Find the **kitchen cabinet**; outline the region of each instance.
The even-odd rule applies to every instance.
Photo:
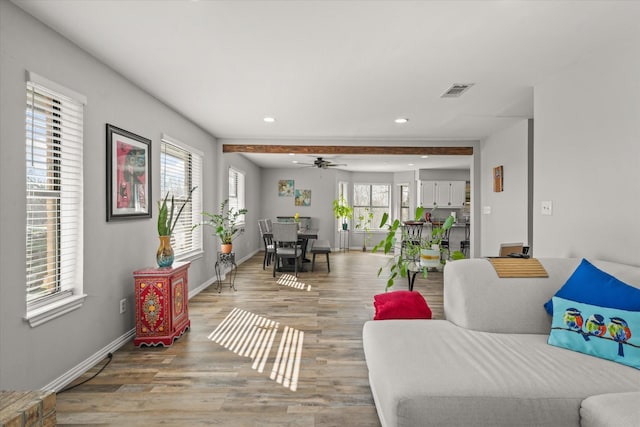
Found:
[[[464,206],[466,195],[466,181],[422,181],[422,205],[427,208],[432,207],[441,207],[460,208]]]

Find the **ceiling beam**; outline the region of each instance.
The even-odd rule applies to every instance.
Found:
[[[314,155],[325,154],[353,154],[364,155],[368,154],[375,155],[473,155],[473,147],[444,147],[392,146],[336,146],[314,145],[256,145],[234,144],[223,144],[222,149],[223,153],[255,153],[286,154],[290,153],[299,154],[310,154]]]

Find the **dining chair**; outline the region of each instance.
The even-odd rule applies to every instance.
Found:
[[[266,224],[266,231],[269,233],[271,233],[273,229],[272,224],[272,220],[268,218],[266,220],[265,218]]]
[[[267,231],[267,219],[259,219],[258,224],[260,233],[263,240],[264,246],[263,271],[270,264],[274,256],[275,250],[273,241],[273,237],[271,232]]]
[[[402,231],[401,252],[403,260],[406,256],[405,252],[407,247],[410,243],[415,245],[419,245],[421,239],[421,235],[423,228],[423,223],[419,222],[410,222],[408,221],[403,223],[402,227]]]
[[[302,261],[302,250],[298,236],[298,224],[294,222],[290,223],[281,223],[277,222],[272,224],[273,229],[272,236],[273,234],[274,254],[273,277],[275,277],[280,260],[289,259],[293,259],[295,276],[297,277],[298,271],[298,263]]]

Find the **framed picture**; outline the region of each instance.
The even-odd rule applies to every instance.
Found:
[[[311,202],[311,190],[300,190],[296,189],[295,192],[295,206],[310,206]]]
[[[141,218],[151,218],[152,214],[150,209],[151,193],[151,140],[114,126],[106,123],[107,169],[107,221]]]
[[[503,190],[503,166],[498,166],[493,168],[493,191],[496,192],[502,192]]]
[[[278,195],[281,197],[290,197],[294,195],[294,180],[279,180],[278,185]]]

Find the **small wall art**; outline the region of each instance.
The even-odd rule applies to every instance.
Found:
[[[502,192],[503,190],[503,167],[502,165],[493,168],[493,191],[496,192]]]
[[[311,190],[302,190],[296,189],[295,192],[295,206],[310,206],[311,202]]]
[[[107,221],[124,219],[147,218],[152,217],[149,202],[151,195],[151,140],[106,123],[107,163]]]
[[[279,180],[278,183],[278,195],[281,197],[290,197],[294,196],[294,180]]]

